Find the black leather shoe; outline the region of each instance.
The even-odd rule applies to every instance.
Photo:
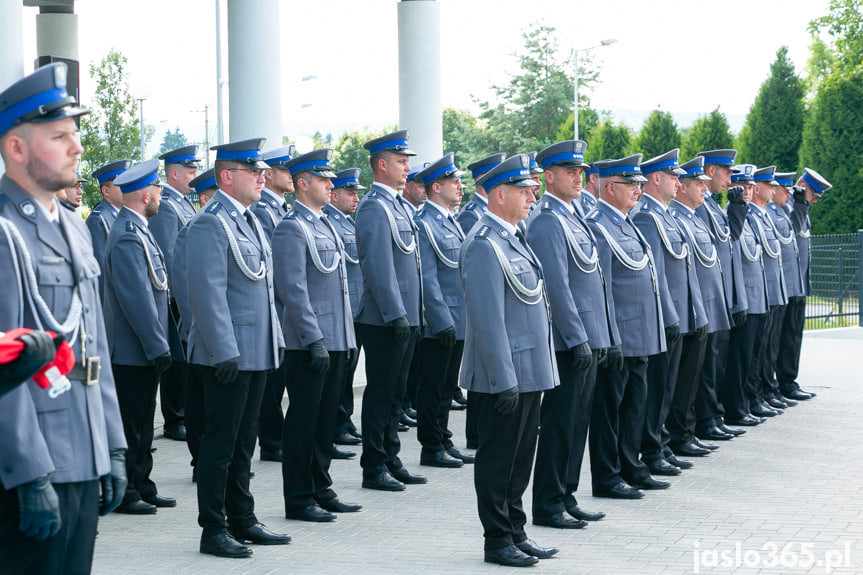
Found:
[[[347,432],[354,437],[359,439],[362,440],[362,435],[358,430],[354,429],[354,430]]]
[[[452,400],[449,409],[452,411],[457,411],[466,410],[466,403],[464,404],[458,402],[454,400]]]
[[[446,451],[442,449],[438,451],[430,452],[423,449],[420,456],[420,465],[447,468],[456,468],[461,467],[464,465],[462,461],[451,457]]]
[[[734,435],[725,432],[716,426],[712,426],[705,429],[696,430],[695,435],[698,439],[720,441],[725,441],[733,439]]]
[[[329,522],[336,519],[336,515],[325,510],[316,504],[298,508],[286,508],[285,518],[312,522]]]
[[[384,472],[374,477],[363,477],[362,486],[364,488],[386,491],[401,491],[405,490],[405,485],[399,481],[395,480],[388,473]]]
[[[403,411],[400,417],[399,422],[401,425],[411,427],[416,427],[417,423],[416,420],[410,417]]]
[[[414,420],[418,419],[417,418],[417,413],[415,409],[411,407],[409,407],[403,410],[406,416]]]
[[[460,452],[456,447],[452,446],[446,449],[446,452],[452,457],[456,459],[460,460],[465,464],[471,464],[475,463],[475,456],[473,455],[467,454]]]
[[[351,451],[343,450],[339,449],[334,443],[332,450],[332,456],[331,454],[332,459],[338,459],[342,460],[346,459],[350,459],[356,456],[356,453]]]
[[[761,418],[754,417],[750,414],[747,414],[740,418],[726,418],[725,423],[729,425],[748,427],[756,426],[762,423]]]
[[[605,517],[605,512],[589,512],[582,509],[577,505],[574,505],[567,508],[567,512],[574,518],[584,521],[598,521]]]
[[[798,402],[791,398],[788,398],[778,391],[773,391],[772,398],[782,403],[787,407],[792,407],[798,405]]]
[[[610,488],[601,488],[593,487],[593,497],[599,497],[619,499],[640,499],[645,495],[640,491],[624,482],[622,481]]]
[[[745,434],[747,430],[739,429],[735,429],[727,426],[724,422],[721,421],[716,424],[716,427],[725,433],[735,436],[739,436]]]
[[[362,440],[348,433],[344,433],[339,435],[334,439],[334,443],[338,445],[344,445],[348,446],[361,444]]]
[[[230,558],[244,558],[251,557],[253,553],[252,549],[240,543],[232,536],[228,533],[223,532],[212,535],[202,535],[199,549],[200,553]]]
[[[787,404],[783,401],[772,397],[767,397],[763,400],[767,405],[781,412],[785,409],[791,405]]]
[[[533,565],[540,561],[536,557],[526,554],[514,545],[510,545],[496,550],[484,552],[484,562],[492,563],[514,567],[525,567]]]
[[[452,400],[458,404],[466,407],[467,403],[467,400],[460,388],[459,388],[453,395]]]
[[[513,545],[525,554],[538,558],[536,559],[546,559],[551,557],[558,553],[558,549],[553,547],[551,548],[545,548],[539,547],[533,540],[527,539]]]
[[[695,445],[692,442],[688,441],[683,443],[669,444],[670,447],[675,455],[689,457],[701,457],[709,454],[710,450],[700,448]]]
[[[178,441],[187,441],[187,432],[185,427],[183,424],[179,424],[175,426],[165,426],[163,432],[163,437]]]
[[[798,388],[786,388],[781,391],[782,395],[786,398],[799,401],[804,401],[810,399],[816,395],[810,392],[806,392]]]
[[[115,511],[116,513],[136,515],[142,515],[155,514],[158,508],[154,505],[141,500],[137,500],[128,503],[124,503],[117,507]]]
[[[755,401],[750,403],[750,409],[751,413],[755,416],[762,417],[773,417],[779,415],[782,411],[775,410],[766,404],[759,401]]]
[[[171,508],[176,507],[177,503],[176,499],[172,498],[164,497],[157,495],[146,497],[142,496],[142,500],[158,508]]]
[[[672,476],[681,475],[681,469],[662,458],[661,458],[648,464],[647,466],[651,474],[655,475]]]
[[[345,503],[341,501],[336,497],[325,500],[318,500],[317,502],[319,506],[327,511],[335,513],[346,513],[357,512],[362,509],[362,505]]]
[[[270,530],[264,524],[258,523],[243,529],[230,529],[229,532],[238,542],[243,543],[248,542],[261,545],[282,545],[287,544],[292,540],[289,535],[276,533]]]
[[[401,423],[399,423],[397,429],[398,432],[405,432],[409,430],[411,428],[410,427]]]
[[[703,449],[710,451],[718,450],[719,446],[711,444],[704,443],[700,441],[697,437],[693,437],[691,441],[692,444],[697,447]]]
[[[534,516],[532,521],[534,525],[545,526],[561,529],[579,529],[586,526],[587,522],[583,520],[575,518],[566,513],[561,512],[550,516]],[[529,554],[535,555],[520,547],[519,544],[515,544],[521,549]]]
[[[262,448],[260,450],[260,459],[263,461],[282,462],[282,449],[273,450],[269,450]]]
[[[661,490],[666,489],[670,487],[670,483],[665,481],[658,480],[651,477],[648,477],[637,482],[631,483],[632,487],[641,490]]]
[[[412,474],[404,467],[401,467],[395,470],[391,469],[389,470],[390,474],[397,480],[405,484],[426,484],[428,481],[426,477]]]
[[[674,455],[670,455],[665,458],[667,462],[674,466],[679,468],[682,470],[691,469],[694,465],[693,463],[688,461],[679,459]]]

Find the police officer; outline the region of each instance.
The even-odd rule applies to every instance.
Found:
[[[190,182],[196,177],[199,164],[197,157],[198,145],[189,145],[160,154],[159,159],[164,161],[166,180],[162,193],[162,207],[150,223],[151,231],[161,249],[170,268],[176,238],[181,228],[187,224],[195,214],[195,207],[187,196],[191,191]],[[164,436],[174,440],[185,441],[187,435],[184,422],[183,399],[188,378],[189,369],[186,360],[186,352],[179,337],[177,325],[179,313],[174,299],[170,302],[169,325],[169,332],[173,361],[171,365],[161,378],[160,385],[161,408],[164,419]],[[173,282],[169,277],[169,284]]]
[[[356,241],[356,229],[353,217],[359,202],[359,192],[366,189],[359,181],[361,168],[349,168],[335,173],[335,177],[332,181],[334,187],[330,195],[330,203],[322,208],[344,245],[344,257],[346,266],[351,309],[355,320],[359,307],[359,303],[363,288],[362,272],[359,263]],[[334,438],[334,443],[340,445],[360,445],[361,436],[351,419],[354,409],[353,384],[354,374],[358,364],[359,350],[363,347],[355,325],[355,336],[357,349],[345,371],[345,377]]]
[[[521,499],[530,479],[539,422],[541,392],[559,384],[553,351],[550,320],[543,284],[541,264],[516,226],[526,217],[534,200],[531,187],[538,184],[531,179],[528,156],[518,153],[483,175],[477,183],[487,191],[489,206],[463,244],[459,264],[467,311],[464,360],[459,384],[473,393],[468,401],[476,403],[479,437],[474,476],[479,515],[484,531],[484,561],[510,566],[527,566],[557,553],[557,549],[540,547],[528,538],[524,528],[526,519]]]
[[[284,309],[282,326],[285,340],[289,405],[284,424],[282,451],[286,518],[317,522],[333,521],[335,512],[357,512],[362,506],[341,502],[332,488],[333,481],[329,474],[334,432],[346,367],[356,350],[352,312],[350,306],[343,247],[337,233],[321,210],[329,202],[334,174],[330,167],[333,149],[323,148],[294,158],[285,164],[291,175],[296,193],[296,200],[291,211],[277,226],[273,236],[275,289]]]
[[[94,254],[101,268],[104,261],[104,253],[108,235],[116,217],[123,205],[122,192],[112,181],[130,167],[134,161],[128,159],[108,163],[92,172],[92,177],[97,180],[103,199],[95,206],[86,219],[86,224],[91,236]],[[104,275],[99,275],[99,289],[100,297],[104,298]]]
[[[123,502],[116,511],[131,514],[155,514],[158,507],[175,507],[177,500],[159,495],[155,484],[150,477],[153,466],[151,450],[153,435],[153,422],[159,377],[172,362],[168,339],[168,273],[163,255],[149,229],[148,222],[160,209],[159,161],[154,159],[134,166],[116,178],[115,183],[122,191],[124,204],[108,237],[103,272],[106,278],[104,308],[106,332],[110,342],[112,369],[117,382],[117,393],[128,446],[126,461],[128,484]]]
[[[463,232],[452,216],[452,210],[461,203],[463,192],[461,177],[464,173],[454,165],[454,153],[449,153],[419,172],[416,178],[426,187],[427,201],[414,217],[419,231],[419,245],[423,267],[423,282],[425,331],[419,345],[423,363],[414,403],[417,413],[417,438],[422,445],[420,465],[448,468],[460,467],[465,463],[474,463],[474,457],[460,452],[453,444],[448,426],[449,410],[453,395],[458,387],[458,377],[464,347],[465,327],[464,295],[458,270],[458,259],[464,236]]]
[[[470,171],[475,183],[475,192],[471,199],[461,208],[457,220],[462,229],[464,234],[468,234],[473,226],[487,209],[488,204],[486,191],[482,186],[477,184],[480,177],[501,163],[505,159],[505,154],[501,153],[497,153],[486,157],[471,164],[466,168]]]
[[[629,215],[651,247],[656,265],[668,351],[649,359],[647,370],[647,402],[644,435],[642,442],[642,465],[636,467],[634,475],[639,478],[654,472],[661,474],[678,474],[667,461],[664,454],[663,426],[673,408],[676,414],[668,420],[670,434],[685,434],[684,424],[690,410],[700,365],[694,365],[689,357],[684,364],[685,370],[681,371],[683,346],[682,333],[704,341],[707,334],[707,316],[704,309],[698,277],[692,263],[692,255],[683,231],[668,210],[666,205],[676,196],[680,175],[688,175],[679,165],[679,148],[641,163],[642,174],[647,178],[641,198]],[[684,382],[678,395],[676,385],[680,380]],[[687,353],[699,353],[688,348]]]
[[[605,514],[582,510],[575,499],[587,437],[594,394],[597,364],[605,362],[610,347],[617,346],[613,352],[622,359],[619,336],[612,321],[608,301],[612,295],[599,267],[595,240],[575,207],[581,193],[582,175],[589,166],[584,161],[585,141],[568,140],[551,145],[537,154],[537,162],[544,168],[546,190],[534,210],[535,216],[528,227],[527,241],[542,264],[552,319],[555,352],[561,385],[544,393],[541,409],[541,421],[533,483],[533,523],[560,528],[582,528],[586,520],[600,520]]]
[[[0,154],[7,170],[0,180],[0,284],[5,288],[0,303],[0,332],[19,327],[50,330],[64,336],[73,348],[77,364],[67,376],[72,386],[60,395],[47,393],[30,381],[0,398],[0,437],[0,461],[0,566],[10,573],[88,572],[91,566],[99,513],[105,515],[121,503],[126,484],[124,456],[126,446],[112,373],[108,366],[109,353],[98,290],[99,265],[92,252],[84,223],[75,214],[59,207],[54,193],[75,181],[75,167],[83,150],[77,141],[75,117],[88,113],[66,92],[66,63],[51,63],[0,92]]]
[[[665,489],[669,484],[649,477],[634,477],[643,432],[647,394],[646,372],[648,357],[667,351],[656,266],[649,245],[626,214],[636,204],[644,178],[640,170],[641,153],[626,158],[599,162],[600,197],[595,208],[587,217],[588,225],[596,238],[599,264],[612,290],[611,311],[622,341],[623,363],[609,363],[599,368],[589,434],[592,483],[594,496],[627,499],[640,499],[644,495],[639,489]],[[624,476],[640,480],[634,486],[626,482]]]
[[[581,194],[578,208],[580,208],[585,216],[594,208],[599,196],[599,174],[598,170],[594,164],[590,164],[589,169],[585,172],[584,179],[584,187]]]
[[[356,318],[359,333],[365,347],[367,384],[364,392],[362,412],[363,450],[361,460],[364,488],[399,492],[405,489],[405,484],[426,484],[427,478],[409,473],[398,457],[400,446],[397,429],[405,395],[406,381],[413,350],[422,324],[422,291],[420,253],[417,249],[417,231],[410,214],[411,209],[396,190],[404,187],[410,169],[409,158],[416,154],[407,147],[408,130],[400,130],[366,142],[363,147],[369,151],[373,178],[372,186],[359,205],[356,218],[358,255],[363,276],[364,288]]]
[[[189,336],[189,361],[202,381],[205,413],[198,463],[198,521],[203,529],[200,547],[202,553],[228,557],[249,557],[253,552],[243,541],[261,544],[286,544],[290,538],[272,532],[257,521],[249,488],[250,463],[257,433],[260,404],[268,371],[278,367],[284,342],[274,305],[271,249],[256,218],[248,208],[259,199],[268,165],[261,161],[260,149],[265,139],[260,138],[214,146],[217,153],[214,169],[219,189],[205,209],[198,213],[189,224],[186,253],[187,287],[190,297],[192,324]],[[205,293],[211,297],[193,297]]]
[[[261,193],[261,199],[251,207],[252,212],[256,215],[267,238],[271,242],[274,229],[289,211],[284,198],[286,193],[294,192],[293,181],[286,165],[295,155],[295,145],[289,145],[265,152],[262,156],[263,160],[271,168],[265,172],[265,185]],[[261,461],[282,461],[282,433],[284,418],[282,407],[287,375],[284,362],[279,368],[269,373],[261,405],[259,439]],[[279,318],[283,317],[284,310],[281,302],[277,297],[276,310]]]

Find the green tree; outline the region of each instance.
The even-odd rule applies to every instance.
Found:
[[[140,129],[136,118],[137,104],[129,90],[126,68],[127,58],[116,50],[111,50],[98,66],[92,63],[89,68],[89,72],[96,85],[93,101],[84,105],[90,109],[91,113],[81,117],[80,129],[82,145],[84,149],[82,160],[82,174],[88,174],[108,162],[126,158],[140,160]],[[102,199],[95,181],[89,181],[85,183],[84,198],[86,203],[92,207]],[[145,129],[145,142],[149,141],[153,132],[152,128]]]
[[[579,110],[579,139],[588,142],[595,128],[599,125],[599,114],[595,109],[580,105]],[[574,132],[574,126],[573,124],[574,114],[570,113],[559,127],[553,140],[558,141],[569,140],[573,138]],[[579,101],[582,102],[583,98],[579,93]]]
[[[159,153],[160,154],[185,146],[189,145],[186,136],[180,131],[179,127],[176,127],[174,133],[169,129],[165,134],[161,143]]]
[[[809,32],[816,38],[820,38],[826,35],[831,39],[832,57],[827,59],[823,58],[823,53],[814,52],[813,55],[820,57],[821,70],[829,73],[825,75],[851,73],[860,67],[863,62],[863,0],[830,0],[828,14],[811,21],[809,25]],[[822,66],[829,65],[826,69]]]
[[[694,157],[698,152],[717,149],[724,149],[733,148],[734,140],[725,114],[720,112],[718,107],[709,114],[698,118],[686,131],[686,136],[681,145],[681,161],[685,162]]]
[[[739,155],[748,163],[753,163],[759,166],[776,165],[780,171],[791,169],[797,164],[804,119],[804,86],[802,80],[796,76],[793,63],[789,60],[787,46],[782,46],[777,53],[776,59],[770,67],[770,75],[762,85],[747,115],[746,122],[738,142]]]
[[[371,186],[372,176],[368,151],[363,148],[365,142],[392,132],[398,129],[395,125],[376,130],[370,130],[366,128],[362,130],[354,130],[343,133],[334,147],[333,161],[334,171],[357,167],[361,168],[360,183],[368,188]]]
[[[665,153],[681,146],[681,134],[671,114],[657,109],[652,112],[644,123],[636,140],[636,146],[639,151],[644,154],[644,159],[649,159]]]
[[[606,116],[593,132],[589,141],[585,159],[590,162],[606,159],[618,159],[630,155],[632,146],[632,135],[628,127],[621,123],[615,125],[610,116]]]
[[[488,143],[485,138],[486,134],[481,124],[469,111],[450,108],[445,108],[442,113],[443,141],[443,153],[453,152],[456,166],[464,171],[469,164],[498,151],[488,147]]]
[[[798,173],[805,167],[814,168],[832,183],[834,189],[826,193],[812,209],[813,233],[829,233],[852,232],[859,229],[863,220],[863,171],[860,166],[863,155],[863,140],[860,136],[863,131],[863,66],[853,73],[844,76],[836,75],[828,79],[819,91],[804,125]]]

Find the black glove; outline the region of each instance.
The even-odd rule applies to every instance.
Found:
[[[733,327],[738,328],[744,325],[746,321],[748,313],[745,309],[736,313],[732,314],[732,318],[734,325]]]
[[[705,325],[696,329],[694,333],[695,337],[698,342],[701,342],[705,340],[708,334],[708,324]]]
[[[117,448],[110,451],[110,461],[111,469],[109,473],[100,477],[101,489],[100,505],[99,512],[100,516],[104,516],[110,513],[114,510],[122,503],[127,485],[127,479],[125,463],[125,450]]]
[[[608,349],[604,367],[613,370],[621,370],[624,366],[624,360],[621,344],[608,348]]]
[[[330,363],[330,356],[324,344],[324,340],[322,339],[309,345],[308,348],[311,358],[310,367],[313,372],[320,374],[324,373],[329,369]]]
[[[215,376],[218,383],[226,385],[234,382],[238,374],[239,356],[231,359],[215,364]]]
[[[358,355],[358,348],[348,348],[346,355],[346,364],[351,367],[357,359]]]
[[[677,341],[680,336],[680,330],[679,323],[673,325],[665,327],[665,336],[667,341],[672,343]]]
[[[809,203],[806,197],[806,191],[804,186],[791,186],[791,190],[794,201],[803,205],[807,205]]]
[[[62,524],[60,513],[59,499],[47,475],[17,487],[17,491],[19,503],[19,530],[27,537],[36,541],[43,541],[57,534]]]
[[[32,331],[18,337],[17,340],[23,343],[24,348],[19,357],[0,368],[0,380],[2,384],[3,392],[8,392],[19,384],[29,379],[47,364],[53,360],[57,350],[64,340],[63,336],[58,336],[54,339],[48,334],[42,331]]]
[[[447,328],[436,334],[435,334],[439,341],[442,346],[447,349],[454,347],[456,340],[456,330],[454,326],[449,326]]]
[[[285,353],[285,349],[283,348],[279,348],[278,355],[278,362],[275,369],[279,369],[284,361]]]
[[[406,343],[410,335],[410,325],[406,317],[402,316],[390,322],[390,326],[394,328],[394,339],[396,343]]]
[[[592,353],[588,343],[586,342],[571,348],[572,356],[572,367],[578,370],[585,370],[590,366],[592,359]]]
[[[734,186],[726,189],[726,196],[729,203],[741,205],[746,204],[743,198],[743,194],[744,188],[741,186]]]
[[[597,365],[601,365],[605,363],[608,351],[607,348],[601,348],[595,351],[597,351],[597,359],[596,361]]]
[[[497,412],[502,415],[510,415],[516,410],[519,398],[519,392],[517,386],[496,394],[495,399],[494,407]]]
[[[163,374],[170,366],[172,362],[172,358],[170,352],[166,352],[166,353],[162,355],[157,357],[153,360],[156,373],[159,375]]]

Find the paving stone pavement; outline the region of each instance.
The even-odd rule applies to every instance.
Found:
[[[819,395],[733,440],[708,457],[694,459],[695,467],[672,479],[670,490],[648,493],[639,501],[598,500],[590,495],[589,463],[585,462],[579,504],[586,509],[606,511],[608,517],[581,530],[562,530],[528,525],[528,535],[542,545],[559,547],[559,554],[531,569],[542,573],[653,574],[716,573],[763,574],[832,573],[863,574],[863,379],[858,365],[863,354],[863,328],[848,328],[805,335],[800,382]],[[279,464],[254,460],[252,486],[259,520],[277,531],[292,535],[290,546],[256,547],[251,559],[220,559],[198,553],[200,531],[196,522],[196,494],[185,444],[160,438],[156,442],[154,478],[162,494],[179,499],[178,507],[144,517],[113,514],[100,522],[93,569],[96,574],[144,573],[271,574],[348,574],[409,573],[446,575],[502,572],[505,568],[482,562],[482,530],[477,515],[471,466],[453,470],[419,467],[419,444],[413,430],[402,434],[402,458],[409,470],[428,476],[428,485],[410,486],[402,493],[388,493],[362,489],[359,460],[333,461],[332,472],[337,492],[344,501],[362,503],[361,513],[341,514],[334,523],[314,524],[284,519]],[[461,448],[464,443],[464,411],[451,414],[451,426]],[[529,517],[530,487],[525,502]]]

